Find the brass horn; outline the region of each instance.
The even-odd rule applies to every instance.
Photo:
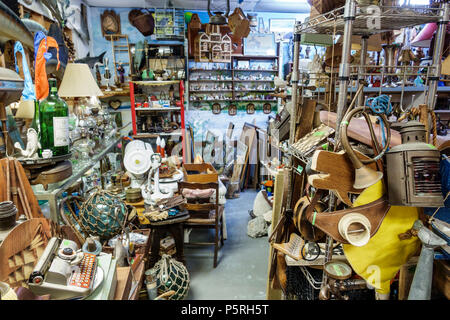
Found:
[[[368,114],[364,111],[366,107],[359,107],[352,110],[345,115],[340,127],[340,138],[343,147],[355,168],[355,181],[353,185],[355,189],[364,189],[374,184],[383,178],[383,173],[372,169],[364,165],[377,161],[383,157],[389,146],[391,137],[389,124],[386,115],[382,114],[381,118],[385,125],[387,132],[387,141],[382,151],[374,158],[366,160],[360,160],[355,153],[349,143],[347,133],[347,129],[352,117],[358,113],[361,112],[368,124],[371,137],[374,143],[374,147],[378,150],[378,144],[372,124]]]

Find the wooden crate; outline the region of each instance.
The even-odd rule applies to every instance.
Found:
[[[407,300],[409,292],[412,282],[418,261],[418,256],[415,256],[411,258],[408,262],[401,266],[399,273],[399,289],[398,300]]]
[[[183,164],[182,168],[184,176],[184,181],[188,182],[199,183],[218,183],[218,174],[214,167],[209,163],[203,163],[201,164]],[[212,173],[207,173],[208,168]]]
[[[448,299],[450,299],[450,263],[447,261],[439,260],[435,260],[434,262],[433,281],[433,287],[437,289],[439,291]]]

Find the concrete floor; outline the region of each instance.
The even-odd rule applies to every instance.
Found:
[[[250,190],[241,193],[240,198],[227,201],[225,208],[228,237],[223,247],[219,249],[218,260],[218,266],[213,269],[213,262],[214,246],[185,246],[187,265],[191,278],[190,289],[187,300],[264,300],[266,296],[266,291],[269,245],[267,237],[254,239],[247,235],[247,225],[250,218],[248,211],[252,209],[256,191]],[[214,234],[212,230],[202,230],[194,229],[190,236],[193,241],[204,241],[206,236],[211,242]]]

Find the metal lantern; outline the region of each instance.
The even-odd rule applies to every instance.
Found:
[[[90,235],[98,236],[102,239],[109,239],[120,233],[122,230],[126,216],[127,210],[125,203],[119,198],[104,190],[98,190],[90,196],[87,201],[84,202],[80,211],[80,219],[81,227]]]
[[[440,207],[444,205],[441,189],[440,164],[440,152],[432,145],[425,143],[426,135],[425,127],[422,123],[415,121],[411,121],[402,126],[400,132],[402,140],[402,144],[394,147],[386,154],[387,165],[388,185],[389,203],[392,205],[422,207]]]

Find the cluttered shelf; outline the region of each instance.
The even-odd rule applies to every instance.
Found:
[[[374,19],[374,13],[373,8],[356,5],[356,16],[354,22],[353,35],[367,35],[402,29],[402,28],[436,22],[440,20],[442,8],[431,8],[428,6],[377,6],[377,19]],[[335,30],[337,34],[344,34],[345,18],[345,7],[341,7],[331,11],[317,16],[309,20],[297,28],[297,33],[306,33],[333,34]]]
[[[408,86],[402,87],[401,85],[396,87],[365,87],[363,90],[364,93],[379,93],[380,91],[383,93],[391,93],[412,92],[425,92],[428,90],[428,86],[419,87],[415,86]],[[450,87],[446,86],[442,86],[437,89],[437,93],[450,93]],[[357,92],[358,88],[356,87],[348,87],[348,91],[353,93]],[[326,92],[326,88],[320,87],[313,92],[319,92],[321,93]],[[336,88],[335,91],[338,92],[340,88]]]
[[[153,81],[130,81],[133,83],[138,85],[151,86],[161,86],[173,84],[179,84],[180,82],[180,80],[176,80],[156,81],[157,80]]]
[[[135,108],[135,111],[151,111],[164,112],[175,111],[179,111],[182,109],[179,107],[163,107],[159,108],[143,107],[139,107]]]
[[[178,136],[182,135],[182,134],[181,130],[176,130],[172,132],[166,132],[148,133],[136,133],[138,134],[131,136],[134,138],[156,138],[160,136]]]

